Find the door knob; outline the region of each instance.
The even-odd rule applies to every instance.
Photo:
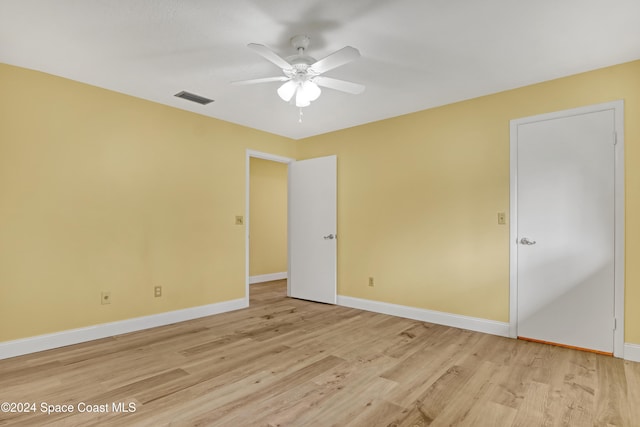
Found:
[[[532,240],[527,239],[529,238],[524,237],[520,239],[520,244],[527,245],[535,245],[536,243],[536,241]]]
[[[324,236],[325,241],[326,240],[331,240],[335,238],[336,237],[332,234],[328,234],[330,235]]]

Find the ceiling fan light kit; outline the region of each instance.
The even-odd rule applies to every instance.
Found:
[[[352,61],[360,57],[359,51],[352,47],[348,46],[337,51],[320,60],[316,60],[305,53],[311,39],[305,35],[298,35],[291,38],[291,44],[297,50],[296,54],[283,58],[263,45],[251,43],[248,47],[283,70],[283,76],[271,77],[231,82],[232,84],[241,85],[271,82],[284,82],[277,90],[279,97],[286,102],[294,102],[298,108],[309,106],[311,102],[317,100],[322,92],[320,86],[352,94],[358,94],[364,92],[365,86],[360,84],[323,76],[321,74]]]
[[[281,99],[286,102],[290,102],[295,94],[295,103],[297,107],[305,107],[310,105],[310,102],[315,100],[321,95],[321,90],[319,86],[311,80],[303,80],[295,78],[287,81],[278,88],[277,92]]]

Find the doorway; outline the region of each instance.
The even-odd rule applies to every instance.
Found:
[[[246,210],[245,215],[246,273],[246,302],[249,306],[250,288],[251,284],[287,278],[287,197],[288,187],[287,172],[288,164],[294,161],[293,159],[255,151],[247,150],[246,157]],[[252,180],[258,188],[251,188]],[[258,190],[258,198],[254,190]],[[252,190],[254,195],[252,204]]]
[[[623,345],[624,274],[623,127],[623,102],[617,101],[511,121],[511,213],[510,246],[511,336],[588,350],[622,357]]]
[[[251,228],[250,207],[251,158],[255,158],[284,163],[288,165],[287,195],[287,295],[291,297],[326,303],[335,304],[337,297],[337,207],[337,159],[336,155],[296,161],[292,159],[251,150],[247,150],[246,155],[245,265],[246,288],[245,293],[245,300],[247,307],[250,302],[250,232]]]

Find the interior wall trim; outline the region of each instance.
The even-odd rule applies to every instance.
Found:
[[[232,311],[248,307],[244,298],[162,313],[74,329],[5,342],[0,342],[0,360],[18,356],[61,347],[142,330]]]
[[[625,343],[624,348],[624,359],[627,360],[636,362],[640,362],[640,344]]]
[[[253,284],[271,281],[287,279],[287,271],[283,272],[273,273],[260,275],[250,276],[249,279],[249,284]]]
[[[245,156],[245,300],[246,306],[249,306],[249,298],[250,296],[249,287],[251,283],[251,277],[249,273],[250,261],[249,257],[250,249],[250,241],[249,237],[250,231],[250,162],[251,157],[288,164],[295,161],[293,158],[290,158],[263,152],[247,149]],[[287,265],[290,265],[290,254],[287,252]],[[290,295],[289,280],[287,283],[287,295]],[[289,185],[287,181],[287,186]]]
[[[432,323],[459,328],[495,335],[509,337],[509,323],[496,321],[449,313],[382,302],[351,297],[338,295],[338,305],[353,308],[417,320]]]
[[[502,322],[424,309],[369,300],[345,296],[338,295],[337,301],[339,305],[347,307],[412,319],[446,326],[455,327],[498,336],[509,337],[509,332],[510,324],[507,322]],[[625,343],[623,359],[630,361],[640,362],[640,344]]]

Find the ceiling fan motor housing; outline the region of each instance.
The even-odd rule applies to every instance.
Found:
[[[286,58],[287,62],[289,62],[294,70],[298,72],[305,72],[309,69],[311,65],[317,61],[315,59],[307,55],[294,55]]]
[[[298,35],[290,38],[291,45],[295,48],[298,53],[297,54],[286,57],[286,61],[290,63],[292,67],[296,72],[296,74],[302,73],[306,73],[310,66],[318,61],[314,58],[305,54],[305,52],[309,45],[311,39],[306,35]]]

